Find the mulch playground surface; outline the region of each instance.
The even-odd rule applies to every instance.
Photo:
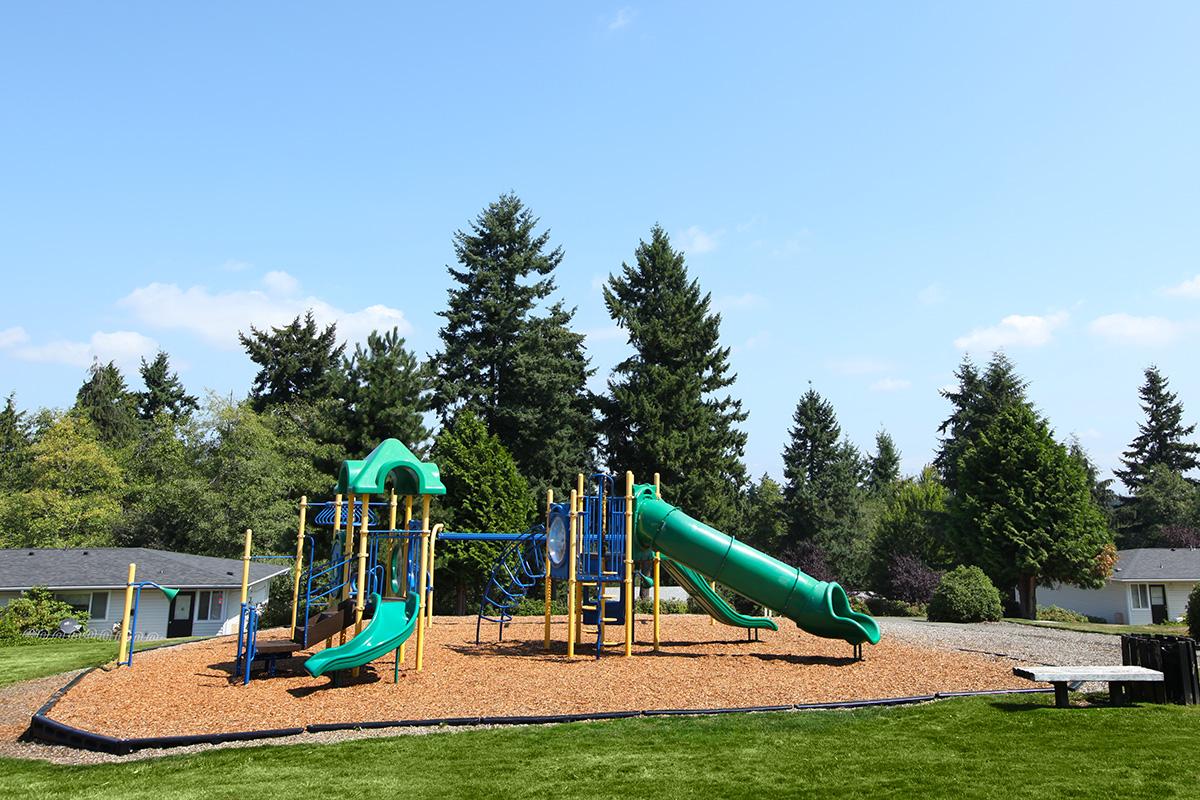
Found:
[[[506,628],[504,642],[496,642],[496,625],[485,626],[481,645],[474,644],[475,618],[438,617],[428,630],[424,672],[413,670],[415,639],[410,640],[398,683],[393,683],[393,657],[389,654],[335,688],[328,677],[312,679],[301,669],[301,659],[280,662],[277,677],[255,677],[247,687],[230,679],[235,643],[230,636],[136,654],[133,669],[95,670],[68,691],[51,711],[51,718],[82,729],[122,738],[276,729],[314,724],[467,717],[761,706],[914,696],[942,692],[1027,687],[1027,683],[1011,676],[1011,660],[915,647],[886,637],[877,646],[864,645],[865,661],[853,661],[849,644],[809,636],[784,619],[778,632],[762,631],[760,642],[746,641],[743,630],[711,624],[706,616],[672,615],[661,619],[662,649],[652,653],[650,618],[637,618],[633,659],[623,659],[617,647],[596,661],[593,648],[581,647],[575,660],[565,658],[566,618],[554,617],[551,652],[542,650],[543,626],[540,618],[520,618]],[[265,631],[261,638],[285,638],[284,630]],[[607,636],[617,638],[622,628],[611,627]]]

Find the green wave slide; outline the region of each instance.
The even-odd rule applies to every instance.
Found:
[[[845,591],[836,583],[820,581],[689,516],[678,508],[657,498],[652,485],[635,486],[634,529],[641,547],[657,551],[795,622],[804,631],[820,637],[844,640],[854,645],[879,642],[879,625],[868,615],[852,611]]]
[[[743,615],[738,612],[721,596],[714,592],[706,578],[690,568],[665,556],[661,561],[662,565],[697,603],[716,621],[735,627],[777,630],[777,625],[770,618]]]
[[[378,593],[372,593],[371,600],[374,606],[374,613],[369,625],[344,645],[323,649],[306,659],[304,669],[314,678],[326,673],[363,666],[396,649],[408,639],[415,629],[419,610],[419,599],[414,591],[406,600],[383,600]]]

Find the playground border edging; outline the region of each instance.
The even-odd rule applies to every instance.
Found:
[[[304,733],[420,727],[461,727],[473,725],[536,725],[644,717],[693,716],[813,710],[829,710],[906,705],[958,697],[1048,693],[1052,688],[1025,688],[989,690],[940,692],[931,695],[817,703],[700,709],[662,709],[520,716],[477,716],[446,718],[311,724],[301,727],[173,736],[118,738],[77,728],[49,717],[49,713],[65,693],[96,668],[90,668],[77,675],[51,696],[35,713],[24,736],[45,743],[117,755],[126,755],[141,749],[166,749],[183,746],[290,737]]]

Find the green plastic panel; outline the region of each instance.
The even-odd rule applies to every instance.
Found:
[[[389,474],[395,473],[395,489],[398,495],[443,495],[447,492],[441,480],[439,467],[434,462],[422,462],[402,443],[395,439],[388,439],[381,442],[363,461],[351,460],[343,462],[339,474],[336,491],[345,494],[383,494]]]

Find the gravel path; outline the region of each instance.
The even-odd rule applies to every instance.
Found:
[[[951,623],[934,623],[910,618],[883,618],[879,620],[884,636],[922,647],[994,655],[1024,663],[1043,665],[1109,665],[1121,663],[1120,637],[1107,634],[1087,633],[1005,622],[961,624]]]

